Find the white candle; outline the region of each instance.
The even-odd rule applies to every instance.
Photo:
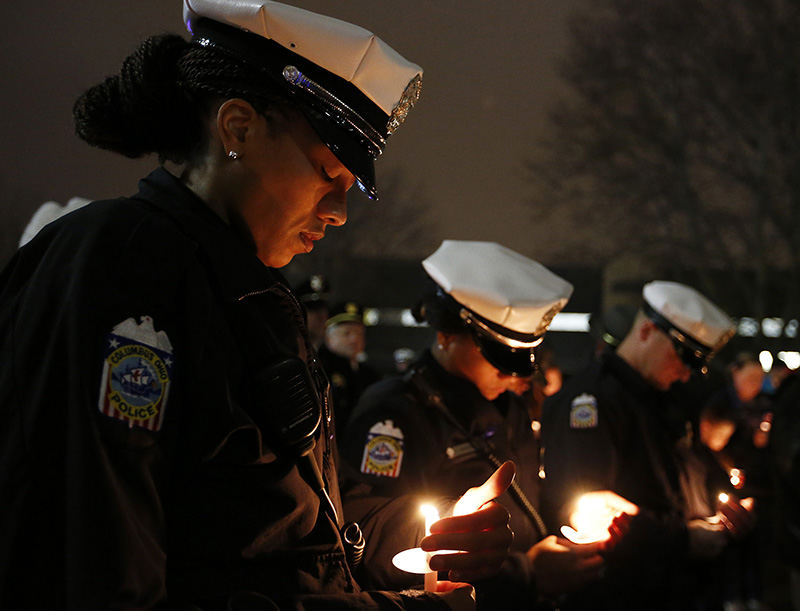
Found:
[[[408,572],[425,575],[425,589],[429,591],[435,591],[437,582],[437,572],[430,569],[429,562],[433,553],[427,552],[418,547],[402,551],[395,555],[392,560],[393,565],[399,569]],[[419,507],[425,518],[425,537],[430,534],[431,525],[439,519],[438,510],[432,505],[425,504]],[[435,553],[457,553],[450,550],[440,550]]]
[[[431,535],[431,527],[433,523],[439,520],[439,514],[437,509],[433,505],[427,504],[420,505],[420,510],[425,517],[425,536]],[[426,564],[428,569],[425,573],[424,584],[425,591],[435,592],[437,583],[437,571],[430,571],[430,561],[432,554],[427,552],[426,559]]]

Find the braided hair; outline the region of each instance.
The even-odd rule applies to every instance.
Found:
[[[75,103],[73,113],[77,135],[91,145],[135,158],[154,152],[158,154],[160,161],[169,160],[179,163],[188,161],[205,148],[207,141],[205,119],[215,100],[238,97],[247,100],[262,114],[269,108],[286,106],[286,99],[268,79],[257,70],[216,49],[191,43],[176,35],[165,34],[148,38],[123,63],[119,74],[111,76],[84,92]]]
[[[469,333],[469,328],[453,306],[454,302],[438,285],[427,279],[423,296],[412,309],[413,317],[420,323],[427,322],[434,330],[449,334],[464,334]]]

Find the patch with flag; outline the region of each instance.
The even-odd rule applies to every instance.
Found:
[[[570,410],[570,428],[575,429],[585,429],[598,427],[598,418],[597,399],[592,395],[584,393],[573,399]]]
[[[160,430],[163,422],[169,391],[173,362],[173,349],[165,332],[155,330],[152,318],[144,315],[138,324],[133,318],[129,318],[115,326],[105,339],[104,358],[98,407],[101,413],[112,418],[126,422],[130,428],[135,426],[154,431]]]
[[[366,474],[396,478],[399,476],[403,457],[404,434],[400,428],[395,427],[391,419],[374,424],[369,430],[363,454],[360,471]]]

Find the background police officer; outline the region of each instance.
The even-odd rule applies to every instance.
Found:
[[[568,522],[574,500],[582,493],[607,488],[639,506],[639,514],[630,521],[630,531],[610,555],[605,578],[573,596],[564,608],[608,609],[631,608],[687,608],[674,600],[688,594],[680,581],[687,556],[716,553],[725,544],[727,533],[747,523],[746,511],[733,499],[712,522],[700,520],[687,524],[680,482],[681,464],[674,451],[676,438],[668,418],[667,391],[675,382],[687,382],[692,370],[706,371],[708,362],[733,334],[733,323],[723,312],[695,290],[679,283],[656,281],[644,286],[642,307],[616,351],[607,351],[584,371],[572,377],[560,393],[545,402],[543,428],[545,482],[543,490],[543,506],[548,524],[553,531]]]
[[[342,452],[360,483],[369,485],[374,496],[393,497],[411,492],[432,498],[459,496],[474,481],[483,479],[504,460],[511,459],[519,466],[516,482],[503,501],[511,510],[511,524],[515,534],[513,552],[500,575],[477,583],[478,607],[489,609],[529,609],[537,605],[544,594],[554,595],[596,576],[602,563],[597,545],[576,545],[547,536],[536,507],[538,500],[538,447],[533,437],[527,404],[518,396],[529,389],[535,364],[535,350],[556,313],[564,307],[572,291],[571,285],[534,261],[494,243],[447,240],[422,265],[435,284],[420,308],[421,315],[436,332],[430,347],[404,376],[381,382],[367,389],[355,411]],[[399,579],[397,575],[380,574],[378,580]],[[376,561],[378,567],[386,566],[386,561]]]

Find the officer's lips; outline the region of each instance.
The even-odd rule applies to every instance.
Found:
[[[320,240],[324,237],[324,233],[301,232],[300,235],[301,240],[305,248],[305,252],[309,253],[313,250],[315,241]]]

